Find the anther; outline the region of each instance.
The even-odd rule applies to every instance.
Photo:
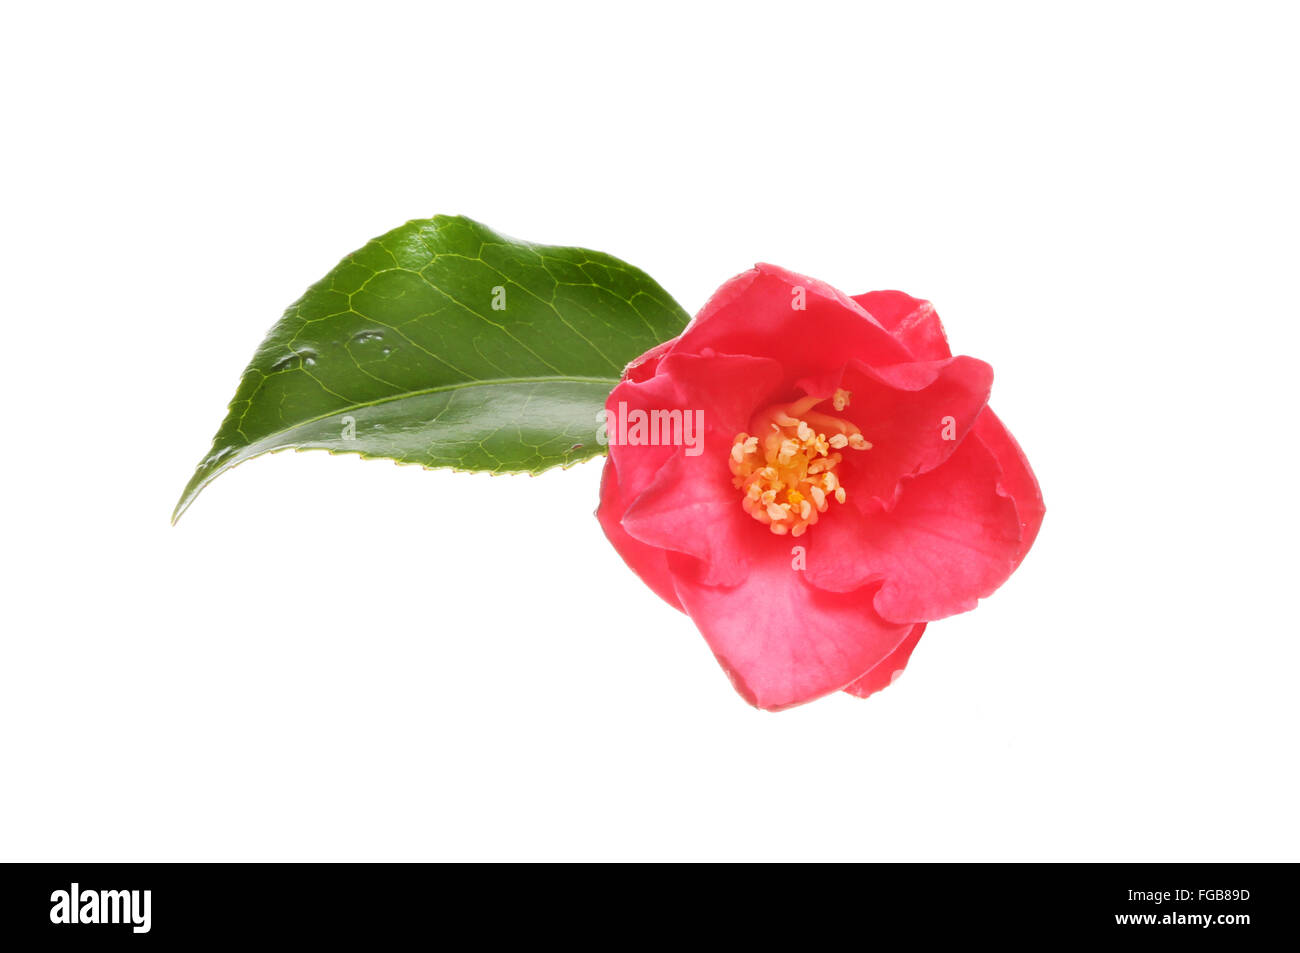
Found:
[[[735,486],[742,491],[743,511],[778,535],[802,536],[828,509],[830,496],[843,505],[848,495],[835,471],[843,459],[842,449],[866,450],[872,446],[849,420],[813,409],[826,400],[808,396],[791,403],[769,407],[754,416],[749,430],[735,436],[728,459]],[[850,393],[840,388],[829,401],[837,412],[849,406]]]

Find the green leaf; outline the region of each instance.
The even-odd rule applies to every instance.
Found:
[[[439,216],[410,222],[374,240],[348,257],[292,305],[268,334],[245,371],[226,418],[175,508],[173,523],[212,479],[249,458],[284,449],[318,449],[387,458],[406,464],[494,472],[539,472],[558,465],[566,466],[605,452],[596,441],[597,413],[628,361],[681,331],[689,316],[651,277],[615,257],[584,249],[535,245],[506,238],[467,218]]]

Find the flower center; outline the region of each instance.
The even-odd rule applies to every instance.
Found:
[[[807,396],[793,403],[773,405],[757,413],[750,421],[751,433],[740,432],[734,440],[729,460],[734,485],[741,491],[744,511],[776,533],[799,537],[828,509],[830,496],[842,505],[848,496],[836,473],[844,447],[863,451],[872,447],[853,423],[833,415],[812,409],[825,400]],[[835,411],[843,411],[849,404],[850,392],[838,389],[830,401]]]

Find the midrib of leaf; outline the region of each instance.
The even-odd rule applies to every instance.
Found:
[[[607,385],[611,390],[620,382],[618,377],[590,377],[549,375],[529,377],[510,377],[470,380],[410,391],[373,400],[354,403],[316,417],[303,420],[278,433],[287,434],[329,418],[348,414],[354,411],[435,393],[485,386],[536,383],[590,383]]]
[[[485,379],[460,382],[411,391],[370,401],[358,402],[299,422],[275,435],[287,439],[294,433],[329,418],[345,416],[364,409],[411,399],[431,394],[489,386],[503,386],[534,383],[585,383],[600,384],[610,390],[620,382],[617,377],[535,376]],[[199,491],[219,475],[239,464],[274,451],[266,450],[242,457],[237,451],[210,473],[197,472],[186,487],[172,514],[171,521],[173,526],[197,496]],[[359,451],[339,450],[330,452],[356,452],[363,456],[372,456]],[[278,449],[290,449],[286,446]]]

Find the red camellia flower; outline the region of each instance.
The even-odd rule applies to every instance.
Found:
[[[658,595],[693,619],[737,689],[751,705],[777,711],[841,689],[864,697],[887,686],[906,663],[928,622],[970,609],[1005,581],[1022,560],[1037,534],[1045,510],[1036,480],[1016,441],[987,405],[993,370],[978,359],[951,355],[939,317],[928,303],[891,290],[850,298],[821,282],[762,264],[723,285],[680,337],[654,348],[629,366],[605,405],[609,455],[603,474],[598,520],[623,559]]]

